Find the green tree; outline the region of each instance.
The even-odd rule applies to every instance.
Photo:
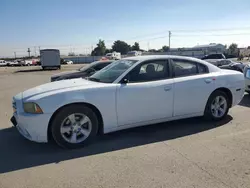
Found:
[[[140,49],[139,43],[137,42],[136,41],[132,47],[132,50],[139,51]]]
[[[150,49],[147,51],[152,52],[157,52],[157,50],[155,49]]]
[[[168,52],[170,50],[169,47],[170,46],[166,46],[166,45],[162,47],[162,51],[164,52]]]
[[[110,53],[112,53],[112,49],[106,49],[105,52],[105,54]]]
[[[232,43],[229,47],[228,49],[228,53],[229,55],[238,56],[238,45],[236,43]]]
[[[105,55],[106,49],[106,48],[104,40],[99,39],[99,42],[97,43],[97,47],[95,48],[94,49],[91,53],[92,56],[100,56]]]
[[[127,54],[128,50],[129,52],[131,48],[130,45],[129,46],[126,42],[119,40],[118,40],[114,42],[112,48],[113,51],[120,52],[122,54]]]
[[[75,53],[74,52],[70,52],[69,51],[68,56],[75,56]]]

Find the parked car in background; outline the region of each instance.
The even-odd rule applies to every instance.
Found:
[[[56,81],[68,79],[77,78],[82,78],[91,76],[91,75],[100,70],[108,65],[114,61],[97,61],[89,64],[75,71],[65,72],[60,73],[52,76],[51,78],[51,82]]]
[[[7,66],[21,66],[25,63],[23,61],[19,60],[15,60],[13,61],[9,61],[7,62]]]
[[[26,64],[25,65],[25,60],[21,59],[16,59],[18,60],[14,60],[17,62],[17,66],[25,66]]]
[[[221,120],[226,117],[230,108],[238,104],[243,98],[245,86],[245,82],[243,74],[239,72],[230,70],[223,70],[207,62],[193,58],[176,56],[157,55],[159,56],[140,56],[122,59],[114,62],[98,72],[86,79],[74,79],[45,84],[25,91],[13,97],[13,107],[14,113],[11,119],[12,123],[16,126],[21,135],[30,140],[38,142],[48,142],[49,138],[54,139],[58,145],[67,148],[76,148],[81,147],[90,142],[99,133],[107,133],[124,129],[168,121],[198,116],[205,116],[205,118],[216,121]]]
[[[250,64],[248,64],[244,67],[244,71],[242,72],[244,72],[245,80],[245,91],[249,93],[250,95]]]
[[[218,66],[220,67],[218,68],[224,69],[235,70],[243,73],[244,69],[246,65],[247,64],[244,64],[240,62],[235,62],[231,61],[231,63],[227,65]]]
[[[0,60],[0,66],[6,66],[7,64],[8,63],[4,60]]]
[[[130,51],[127,53],[127,57],[138,56],[142,55],[142,52],[140,51]]]
[[[224,54],[211,54],[207,55],[201,58],[201,59],[206,61],[214,65],[219,67],[220,66],[227,65],[231,63],[231,60],[226,59],[226,58]]]
[[[73,61],[69,60],[64,60],[60,63],[63,64],[67,64],[70,65],[68,64],[73,64]]]
[[[25,61],[25,66],[32,66],[33,64],[33,60],[32,59],[28,59],[26,60]]]

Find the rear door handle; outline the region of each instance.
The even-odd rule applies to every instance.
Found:
[[[206,84],[207,83],[208,84],[212,82],[212,79],[209,78],[204,80]]]
[[[170,86],[165,86],[164,89],[166,91],[168,91],[172,89],[172,87]]]

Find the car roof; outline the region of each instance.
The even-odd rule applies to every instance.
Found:
[[[136,56],[124,58],[123,59],[133,60],[142,61],[148,60],[161,59],[183,59],[193,61],[201,61],[203,63],[207,64],[207,62],[196,58],[184,56],[168,55],[146,55],[144,56]]]

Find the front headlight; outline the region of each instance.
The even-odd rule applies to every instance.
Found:
[[[27,113],[38,114],[42,114],[43,112],[39,105],[35,103],[31,102],[26,102],[28,103],[24,103],[23,106],[25,112]]]

